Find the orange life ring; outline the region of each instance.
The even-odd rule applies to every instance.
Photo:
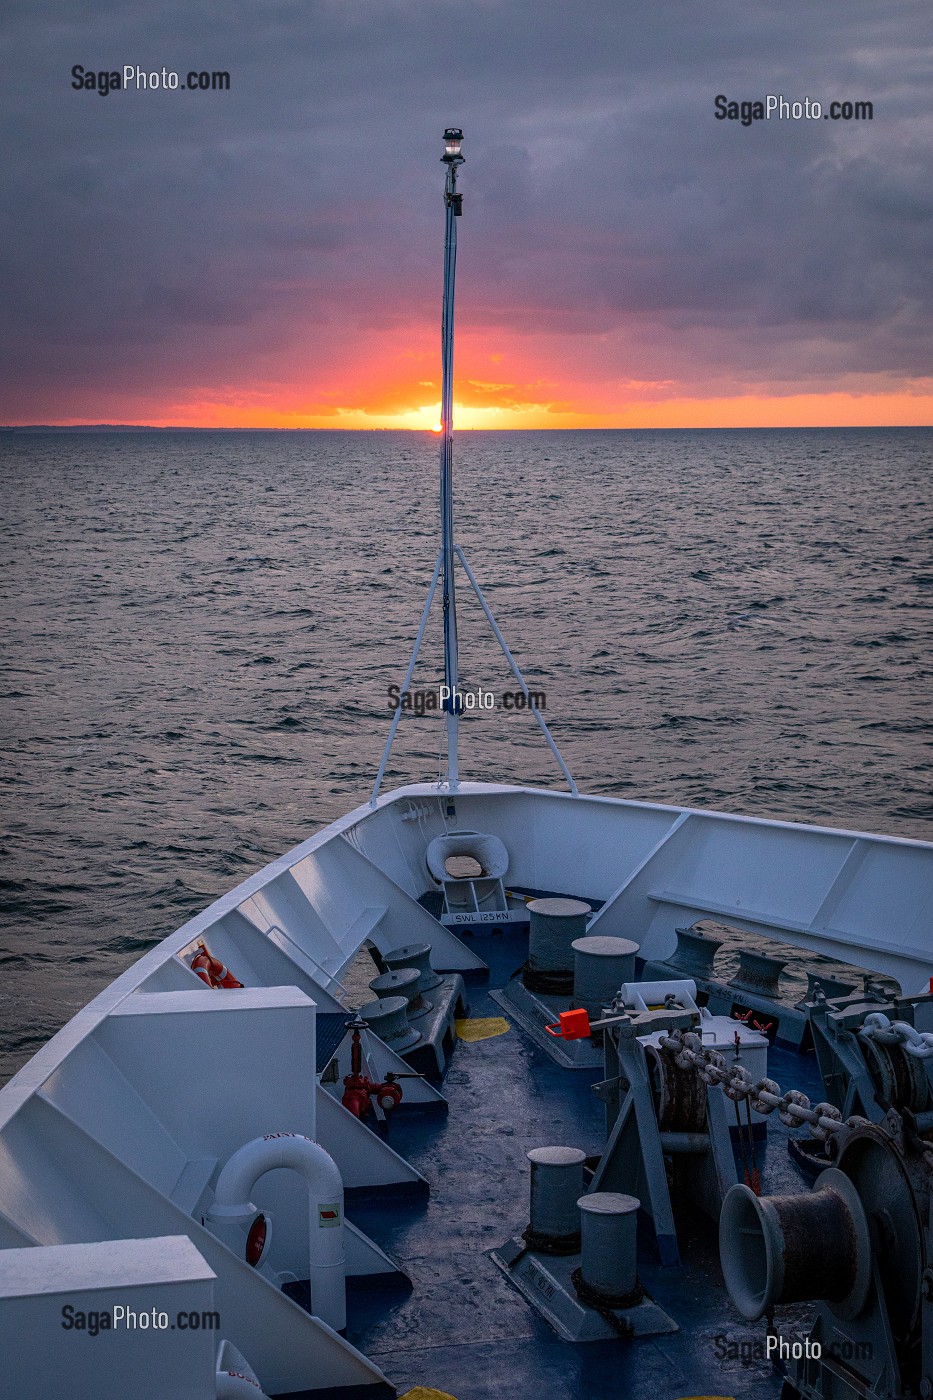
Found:
[[[192,970],[207,985],[213,988],[240,988],[244,985],[235,978],[231,972],[217,959],[212,956],[203,941],[201,941],[190,965]]]

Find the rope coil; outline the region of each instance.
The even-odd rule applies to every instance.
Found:
[[[530,1224],[522,1232],[521,1238],[525,1241],[526,1249],[545,1254],[556,1255],[568,1255],[579,1254],[581,1247],[581,1231],[562,1236],[548,1235],[534,1230]]]
[[[580,1300],[594,1309],[613,1329],[620,1337],[629,1338],[634,1335],[634,1329],[627,1319],[616,1316],[616,1310],[622,1310],[638,1306],[647,1296],[640,1282],[636,1280],[634,1289],[627,1294],[610,1296],[602,1294],[587,1284],[583,1277],[582,1266],[576,1268],[571,1275],[571,1283]]]

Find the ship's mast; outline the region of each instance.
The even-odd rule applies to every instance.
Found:
[[[442,321],[442,383],[440,485],[441,542],[409,663],[400,691],[369,803],[375,808],[405,702],[410,705],[410,689],[438,583],[442,582],[444,646],[444,684],[448,761],[446,787],[450,793],[459,789],[458,743],[460,715],[465,707],[459,684],[454,568],[458,560],[523,695],[525,704],[537,722],[573,794],[577,796],[577,786],[501,632],[461,546],[455,544],[452,488],[453,346],[457,229],[456,220],[462,212],[462,196],[456,192],[457,168],[465,162],[461,152],[462,130],[451,127],[444,132],[445,198],[445,252]]]
[[[442,388],[440,470],[440,501],[442,536],[442,583],[445,685],[448,698],[445,702],[448,758],[448,788],[456,790],[459,782],[458,739],[460,700],[454,567],[455,555],[452,481],[454,301],[457,239],[457,219],[462,211],[462,196],[456,192],[457,169],[464,161],[461,151],[463,132],[458,128],[449,127],[444,132],[445,151],[442,160],[446,167],[445,192],[445,244],[442,319]]]

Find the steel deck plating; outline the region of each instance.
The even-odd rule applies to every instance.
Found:
[[[416,1385],[435,1388],[464,1400],[490,1400],[502,1394],[516,1400],[595,1400],[622,1395],[628,1400],[673,1400],[677,1397],[712,1395],[758,1400],[780,1396],[782,1379],[765,1360],[729,1360],[721,1355],[726,1345],[747,1343],[746,1357],[764,1349],[765,1325],[744,1323],[731,1305],[721,1279],[716,1231],[704,1220],[678,1221],[686,1257],[682,1268],[661,1268],[649,1230],[639,1236],[639,1272],[645,1288],[679,1325],[679,1333],[654,1339],[570,1344],[561,1340],[499,1272],[489,1254],[528,1223],[528,1149],[558,1143],[598,1153],[604,1141],[603,1106],[588,1086],[602,1074],[558,1067],[513,1024],[509,1034],[459,1046],[444,1087],[451,1109],[445,1119],[395,1119],[391,1143],[431,1181],[430,1200],[387,1209],[385,1202],[351,1203],[347,1214],[401,1264],[414,1286],[387,1305],[385,1292],[357,1293],[350,1301],[349,1339],[380,1365],[401,1393]],[[512,930],[473,942],[492,970],[488,989],[471,987],[472,1015],[479,1017],[500,1014],[488,991],[501,987],[526,956],[526,939]],[[786,1152],[789,1133],[772,1114],[766,1143],[756,1149],[765,1192],[806,1189],[808,1181]],[[775,1049],[770,1070],[781,1082],[818,1095],[822,1085],[812,1057]],[[791,1309],[784,1309],[780,1326],[790,1329]],[[803,1325],[809,1309],[801,1307],[798,1324]]]

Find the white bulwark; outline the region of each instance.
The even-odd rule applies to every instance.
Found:
[[[85,1291],[104,1307],[98,1251],[126,1261],[127,1242],[149,1240],[122,1287],[153,1303],[177,1288],[199,1301],[210,1291],[222,1325],[214,1339],[247,1359],[267,1395],[354,1385],[386,1394],[382,1370],[282,1291],[283,1281],[309,1278],[308,1187],[295,1171],[272,1171],[257,1182],[251,1202],[271,1219],[271,1239],[257,1268],[245,1262],[246,1232],[218,1225],[211,1211],[220,1172],[236,1150],[263,1134],[298,1133],[319,1141],[336,1162],[346,1187],[427,1189],[416,1171],[317,1083],[318,1012],[350,1013],[343,978],[366,943],[384,955],[414,943],[428,943],[437,972],[482,973],[483,938],[459,939],[455,927],[524,916],[529,893],[560,892],[598,905],[588,932],[635,940],[644,958],[661,961],[676,947],[675,927],[708,916],[892,976],[907,994],[927,990],[933,963],[933,845],[920,842],[517,786],[463,783],[456,794],[424,783],[403,788],[329,826],[227,894],[139,960],[58,1033],[0,1093],[0,1311],[6,1327],[4,1353],[25,1366],[28,1350],[16,1336],[28,1314],[29,1335],[50,1375],[70,1355],[103,1360],[109,1339],[77,1337],[59,1326],[60,1293]],[[345,1225],[347,1273],[389,1272],[395,1265],[365,1236]],[[208,986],[189,967],[201,943],[240,987]],[[471,853],[482,873],[463,881],[447,879],[444,861],[454,851]],[[193,1357],[205,1344],[175,1331],[142,1340]],[[104,1367],[88,1396],[146,1395],[111,1383]],[[170,1259],[180,1278],[156,1281],[155,1265]],[[36,1382],[27,1393],[41,1400],[61,1394]],[[446,904],[450,927],[429,911],[432,899]],[[193,1396],[173,1383],[163,1393]]]
[[[78,1396],[93,1400],[100,1396],[124,1396],[139,1400],[212,1400],[216,1393],[215,1365],[221,1331],[213,1293],[215,1274],[189,1239],[182,1235],[0,1251],[0,1350],[3,1393],[12,1397]]]

